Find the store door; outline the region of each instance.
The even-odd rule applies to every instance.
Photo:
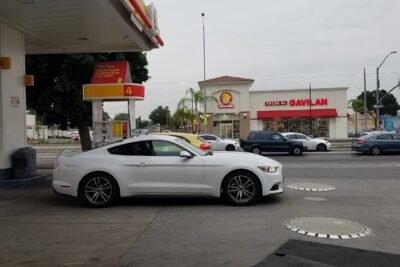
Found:
[[[226,139],[233,139],[233,124],[221,124],[220,131],[220,137]]]

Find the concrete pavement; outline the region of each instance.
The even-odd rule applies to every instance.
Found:
[[[304,182],[329,184],[337,188],[332,192],[308,192],[289,189],[282,195],[267,198],[251,207],[232,207],[217,199],[174,198],[170,199],[123,199],[117,206],[106,209],[91,209],[83,207],[77,200],[58,197],[53,194],[49,184],[30,188],[0,190],[0,256],[0,266],[249,266],[257,264],[289,239],[296,239],[370,250],[400,254],[398,243],[400,236],[400,197],[398,193],[400,186],[400,166],[394,164],[400,162],[400,156],[360,156],[349,153],[307,153],[302,157],[292,157],[285,154],[270,155],[284,164],[285,184]],[[373,231],[368,237],[349,240],[330,240],[304,236],[289,231],[283,227],[288,220],[299,217],[334,217],[353,221],[365,225]],[[310,196],[325,198],[327,201],[310,201]]]

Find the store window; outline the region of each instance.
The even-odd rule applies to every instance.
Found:
[[[311,136],[318,137],[329,137],[329,118],[312,118],[311,120],[307,118],[303,118],[301,119],[281,119],[263,120],[263,130],[267,131],[284,132],[295,132],[300,133]]]

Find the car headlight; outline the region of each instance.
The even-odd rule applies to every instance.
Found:
[[[265,172],[270,173],[275,173],[278,169],[278,167],[274,166],[258,166],[259,169]]]

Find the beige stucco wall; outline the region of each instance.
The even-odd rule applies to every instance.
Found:
[[[295,89],[291,90],[282,90],[260,91],[250,91],[250,117],[251,121],[250,126],[250,130],[262,130],[262,120],[257,120],[257,112],[260,111],[287,110],[300,110],[309,109],[309,106],[290,106],[289,101],[292,99],[309,99],[309,89]],[[323,106],[312,106],[312,109],[336,109],[337,111],[338,117],[329,119],[329,138],[347,138],[347,87],[339,87],[337,88],[312,88],[311,95],[313,102],[317,99],[328,98],[328,104]],[[286,106],[266,106],[265,101],[287,101],[288,103]]]

